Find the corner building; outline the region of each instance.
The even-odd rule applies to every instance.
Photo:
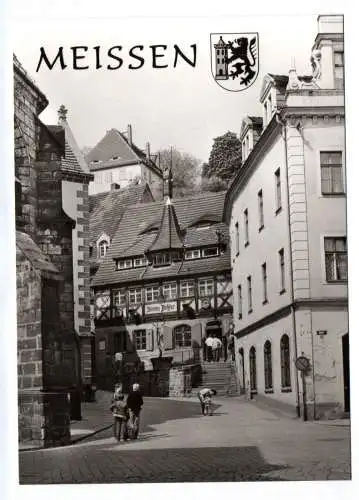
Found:
[[[305,419],[338,417],[349,411],[349,358],[345,167],[343,16],[318,16],[318,31],[311,54],[312,76],[298,76],[294,67],[286,75],[266,75],[260,96],[263,112],[262,117],[245,117],[241,132],[243,163],[227,193],[225,204],[225,219],[230,225],[232,272],[234,296],[234,317],[238,375],[242,391],[277,407],[284,407]],[[300,355],[309,359],[309,368],[302,377],[294,362]]]

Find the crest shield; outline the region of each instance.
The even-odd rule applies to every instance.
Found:
[[[258,75],[259,69],[259,36],[257,32],[249,33],[211,33],[210,37],[211,51],[211,67],[213,76],[218,85],[229,91],[240,91],[248,89],[255,81]]]

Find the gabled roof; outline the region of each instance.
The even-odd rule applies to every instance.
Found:
[[[162,170],[151,160],[153,159],[148,160],[146,154],[132,142],[130,144],[125,136],[125,135],[116,129],[112,128],[105,135],[86,156],[85,159],[91,171],[100,170],[109,167],[132,165],[140,162],[144,162],[153,170],[162,176]]]
[[[62,278],[60,275],[58,270],[47,255],[44,254],[40,248],[32,239],[28,234],[16,230],[16,245],[18,248],[32,264],[34,268],[40,271],[43,277],[57,280],[61,280]]]
[[[162,250],[179,249],[183,248],[183,246],[180,235],[180,230],[175,210],[171,200],[168,198],[163,208],[161,223],[155,239],[154,240],[147,249],[148,252],[152,252]]]
[[[190,275],[200,272],[224,270],[230,270],[229,244],[222,255],[210,258],[210,270],[208,258],[195,261],[186,261],[161,268],[137,268],[119,271],[115,271],[115,259],[143,255],[146,251],[155,241],[157,234],[153,232],[143,232],[148,228],[158,225],[163,215],[163,201],[136,205],[128,206],[116,231],[111,245],[94,278],[94,285],[104,285],[135,281],[143,279],[153,279],[160,276]],[[178,231],[182,238],[183,246],[187,249],[218,244],[217,230],[221,230],[228,242],[228,226],[221,222],[215,223],[207,228],[190,227],[193,223],[209,213],[221,220],[224,206],[225,191],[215,193],[202,193],[192,197],[180,198],[172,200],[178,224]]]
[[[153,201],[153,197],[149,187],[145,182],[135,186],[131,186],[108,192],[100,193],[90,196],[90,244],[95,245],[100,235],[105,233],[112,239],[125,211],[128,206],[149,201]]]

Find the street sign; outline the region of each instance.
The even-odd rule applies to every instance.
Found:
[[[301,356],[296,359],[295,364],[296,368],[300,371],[304,372],[308,371],[309,367],[310,367],[310,363],[308,358],[304,356]]]

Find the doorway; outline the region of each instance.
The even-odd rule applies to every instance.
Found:
[[[344,410],[349,413],[350,409],[350,375],[349,352],[349,334],[345,334],[342,338],[342,345],[343,367],[343,380],[344,388],[343,386],[344,392]]]

